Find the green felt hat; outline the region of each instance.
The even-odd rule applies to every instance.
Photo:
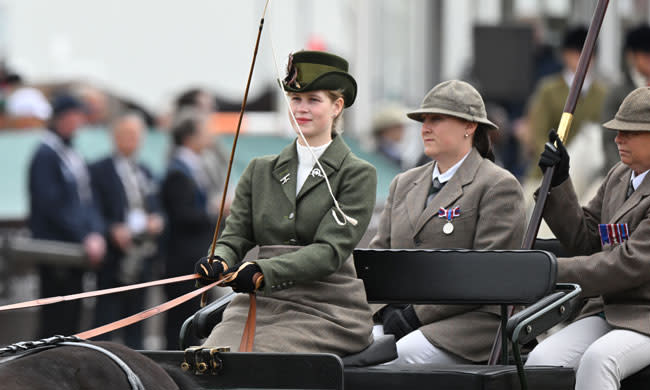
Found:
[[[284,90],[290,92],[304,92],[320,90],[343,90],[345,108],[353,104],[356,97],[357,87],[356,82],[352,76],[348,73],[349,66],[347,61],[341,57],[330,53],[319,51],[299,51],[290,55],[287,70],[287,76],[282,82]]]

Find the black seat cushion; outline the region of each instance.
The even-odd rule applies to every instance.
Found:
[[[510,366],[461,365],[444,367],[428,365],[386,365],[362,368],[345,367],[345,390],[353,390],[414,389],[477,390],[517,390],[521,389],[516,367]],[[553,367],[527,367],[526,372],[529,390],[573,390],[575,382],[575,375],[573,370],[569,368]]]
[[[650,367],[645,367],[645,368],[622,381],[621,385],[621,390],[645,390],[650,389]]]
[[[392,361],[398,357],[395,338],[394,335],[384,335],[375,338],[372,344],[371,344],[365,349],[358,353],[346,356],[342,358],[343,363],[345,367],[363,367],[375,365]]]

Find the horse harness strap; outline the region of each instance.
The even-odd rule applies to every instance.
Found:
[[[122,370],[126,375],[132,390],[145,390],[144,386],[135,372],[121,359],[117,355],[102,347],[84,342],[86,341],[75,336],[64,336],[59,335],[35,341],[29,341],[16,343],[2,348],[0,348],[0,357],[7,355],[13,355],[8,358],[0,360],[0,364],[13,360],[41,351],[63,345],[68,346],[88,348],[102,353],[115,362]]]
[[[132,390],[145,390],[145,389],[140,379],[134,371],[121,359],[116,355],[108,350],[99,346],[83,342],[61,342],[59,345],[71,346],[76,347],[82,347],[92,349],[102,353],[108,357],[116,363],[122,370],[126,374],[127,378]]]

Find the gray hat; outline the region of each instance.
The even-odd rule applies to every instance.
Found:
[[[620,130],[625,131],[650,131],[650,87],[640,87],[629,93],[620,106],[615,116],[615,118],[603,124],[605,128],[616,131]]]
[[[484,102],[477,90],[469,84],[465,82],[457,80],[448,80],[437,85],[427,93],[423,100],[419,109],[408,113],[407,116],[412,119],[422,122],[424,114],[444,114],[467,120],[468,121],[486,125],[487,128],[498,129],[496,125],[487,119],[487,115]]]

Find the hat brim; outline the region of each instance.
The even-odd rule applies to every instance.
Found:
[[[627,131],[650,131],[650,123],[646,122],[632,122],[620,120],[615,118],[603,124],[606,129],[613,131],[620,131],[618,130]]]
[[[466,120],[471,122],[475,122],[486,125],[487,129],[498,130],[498,126],[492,122],[487,119],[479,118],[475,117],[471,115],[450,110],[443,109],[439,108],[428,108],[424,109],[420,109],[407,113],[407,117],[422,123],[424,120],[423,116],[426,114],[440,114],[447,115]]]
[[[322,74],[309,83],[301,86],[300,88],[289,86],[283,80],[282,84],[285,91],[290,92],[306,92],[320,90],[343,90],[344,99],[346,108],[351,106],[355,102],[357,90],[357,85],[355,79],[346,72],[334,71]]]

